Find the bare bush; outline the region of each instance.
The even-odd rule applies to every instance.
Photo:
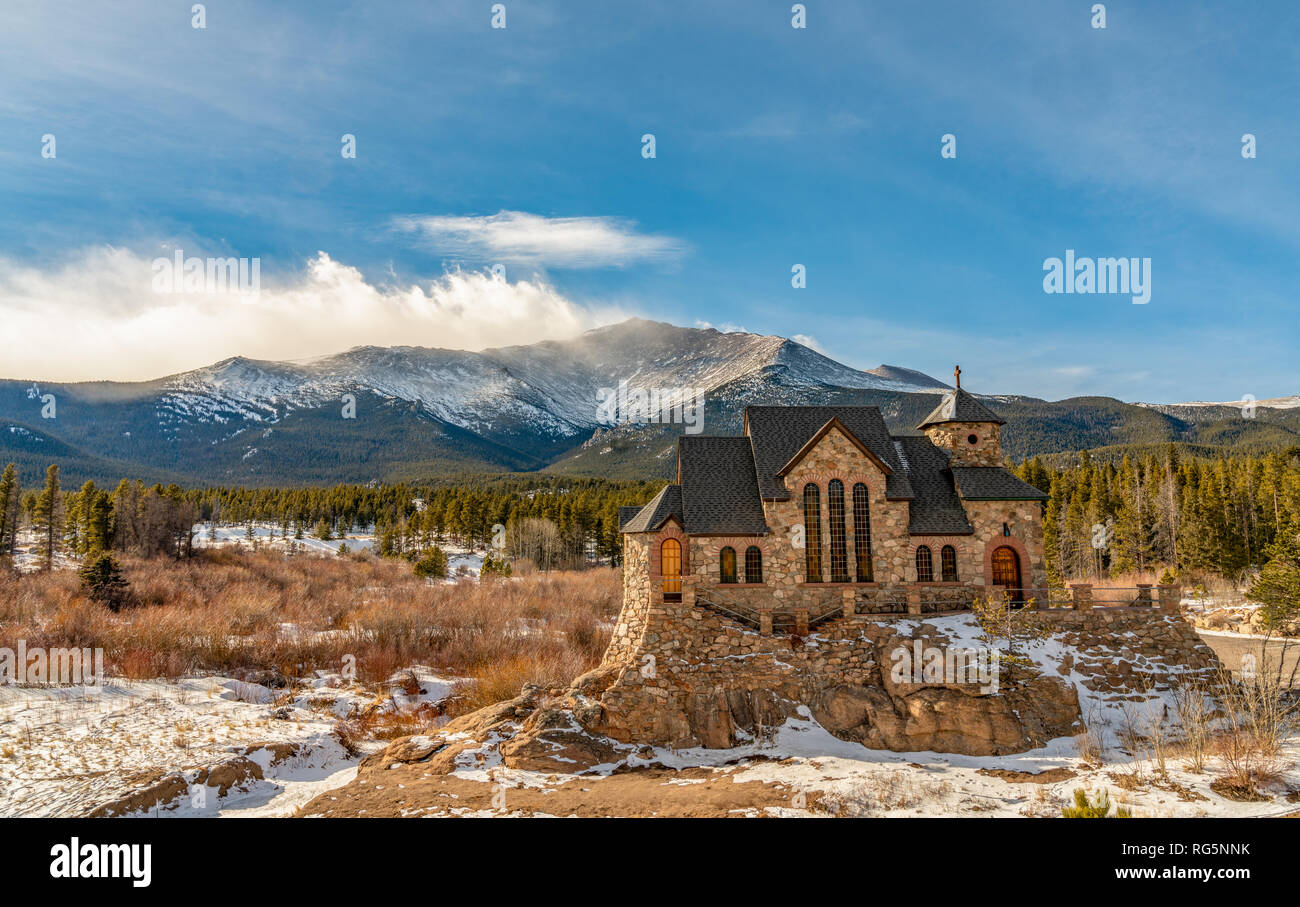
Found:
[[[14,647],[20,638],[30,646],[103,647],[108,672],[138,678],[263,669],[294,679],[318,670],[339,670],[352,655],[360,680],[378,682],[415,663],[460,676],[527,674],[529,682],[562,683],[595,665],[606,646],[620,602],[620,572],[609,568],[530,575],[497,582],[424,583],[405,561],[374,558],[287,558],[273,553],[220,550],[179,561],[168,558],[123,558],[123,570],[140,606],[116,614],[86,598],[73,571],[0,576],[0,646]]]

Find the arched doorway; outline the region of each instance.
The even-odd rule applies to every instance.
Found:
[[[681,573],[682,567],[680,542],[674,538],[669,538],[662,541],[660,556],[660,571],[664,601],[679,602],[682,594]]]
[[[1022,602],[1024,598],[1022,589],[1021,572],[1019,558],[1015,550],[1009,546],[1004,545],[995,549],[992,556],[992,581],[994,585],[1005,586],[1012,602]]]

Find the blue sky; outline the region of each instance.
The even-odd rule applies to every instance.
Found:
[[[862,368],[888,362],[946,377],[957,360],[971,389],[1051,397],[1099,394],[1153,402],[1298,394],[1295,260],[1300,249],[1299,8],[1294,3],[1106,3],[1106,29],[1091,28],[1091,2],[807,3],[807,29],[791,28],[791,2],[611,3],[505,1],[506,29],[491,29],[491,3],[249,3],[215,0],[206,4],[206,29],[193,29],[189,3],[43,4],[7,11],[0,39],[0,315],[0,375],[27,378],[144,378],[238,354],[283,358],[322,354],[367,342],[479,347],[564,335],[629,315],[804,338],[832,357]],[[259,257],[263,292],[253,304],[152,294],[150,261],[180,248],[187,254]],[[1151,258],[1152,297],[1146,306],[1121,295],[1045,295],[1042,262],[1069,249],[1081,256]],[[940,157],[941,136],[956,135],[957,158]],[[807,288],[791,288],[793,264],[807,266]],[[1258,157],[1242,158],[1242,134],[1256,135]],[[356,136],[356,159],[340,156],[342,134]],[[642,158],[642,134],[655,134],[657,157]],[[41,157],[43,135],[55,135],[56,157]]]

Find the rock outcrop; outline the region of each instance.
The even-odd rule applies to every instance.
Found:
[[[1044,642],[1023,648],[1037,655],[1000,661],[994,676],[899,668],[899,653],[971,653],[977,632],[971,615],[922,618],[856,616],[834,620],[806,638],[761,634],[698,607],[668,620],[652,615],[636,645],[611,648],[604,662],[563,689],[525,688],[518,697],[456,719],[435,735],[401,740],[371,758],[377,765],[426,761],[431,772],[447,772],[482,760],[484,745],[495,748],[506,767],[543,771],[579,772],[613,765],[655,746],[725,748],[764,739],[792,717],[813,718],[833,735],[874,748],[905,752],[937,751],[987,757],[1022,752],[1086,731],[1079,697],[1142,698],[1181,679],[1209,676],[1218,661],[1178,613],[1149,608],[1070,610],[1042,614]]]

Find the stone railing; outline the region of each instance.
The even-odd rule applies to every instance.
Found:
[[[1181,587],[1175,584],[1138,584],[1133,587],[1097,587],[1089,583],[1070,583],[1071,598],[1069,604],[1064,606],[1076,610],[1090,610],[1094,608],[1113,608],[1144,607],[1176,611],[1181,599]]]
[[[817,626],[831,619],[851,616],[878,617],[945,613],[937,604],[924,601],[919,588],[902,589],[897,593],[860,602],[848,588],[838,601],[814,602],[802,607],[771,607],[766,600],[742,600],[715,587],[697,588],[693,581],[684,584],[685,600],[689,605],[708,609],[767,635],[782,633],[804,636]],[[1133,587],[1112,587],[1096,588],[1091,583],[1073,583],[1067,588],[1021,589],[1014,601],[1038,611],[1051,613],[1138,608],[1177,612],[1182,588],[1176,585],[1139,584]],[[972,600],[1009,593],[1007,586],[967,587],[969,599],[953,603],[948,613],[970,610]]]

